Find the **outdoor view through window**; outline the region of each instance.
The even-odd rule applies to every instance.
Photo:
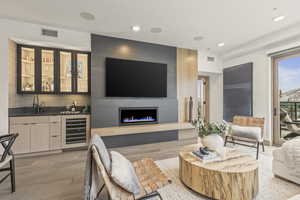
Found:
[[[298,135],[300,136],[300,56],[295,57],[290,57],[282,60],[278,62],[278,73],[280,96],[280,137],[284,139],[289,139]]]

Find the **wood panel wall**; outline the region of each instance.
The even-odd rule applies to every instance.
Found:
[[[197,109],[197,90],[198,68],[198,54],[196,50],[185,49],[181,48],[177,48],[177,88],[178,110],[178,121],[180,122],[184,122],[188,121],[188,111],[189,109],[188,104],[190,95],[193,99],[193,118],[195,118]]]

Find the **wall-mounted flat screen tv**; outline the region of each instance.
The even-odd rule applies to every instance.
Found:
[[[106,58],[106,96],[109,97],[167,97],[167,64],[129,60],[110,58]]]

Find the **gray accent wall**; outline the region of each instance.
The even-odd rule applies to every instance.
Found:
[[[167,46],[148,43],[129,40],[91,34],[91,47],[92,51],[91,58],[91,109],[92,113],[91,124],[92,128],[110,127],[119,125],[119,107],[158,107],[159,109],[158,113],[159,123],[178,122],[177,84],[176,75],[176,47]],[[105,97],[105,59],[106,57],[151,62],[163,63],[167,64],[168,71],[167,74],[167,98],[119,98]]]
[[[152,132],[140,134],[119,135],[115,136],[108,136],[102,137],[103,140],[107,148],[111,148],[129,146],[145,144],[155,143],[171,141],[175,141],[178,140],[178,130],[172,130],[172,131]]]
[[[252,116],[253,112],[253,63],[247,63],[223,69],[223,96],[224,94],[223,103],[224,103],[223,108],[224,109],[223,113],[224,120],[232,122],[234,116],[238,115],[243,116]]]

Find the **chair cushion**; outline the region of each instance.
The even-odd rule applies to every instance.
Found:
[[[244,126],[232,125],[231,128],[231,135],[234,136],[241,137],[245,138],[252,139],[259,141],[262,141],[262,137],[261,135],[262,129],[259,127]]]
[[[139,194],[140,192],[140,185],[139,180],[136,174],[133,166],[130,161],[125,158],[124,156],[117,152],[113,151],[111,152],[112,160],[112,169],[111,178],[112,178],[114,182],[127,191],[134,194]]]
[[[0,162],[0,168],[4,167],[10,160],[12,160],[13,157],[9,155],[7,155],[5,160],[2,162]],[[3,155],[0,155],[0,159],[1,157]]]
[[[99,152],[100,158],[108,174],[112,173],[111,172],[111,157],[103,141],[100,136],[93,136],[92,139],[91,144],[92,144],[96,145]]]

